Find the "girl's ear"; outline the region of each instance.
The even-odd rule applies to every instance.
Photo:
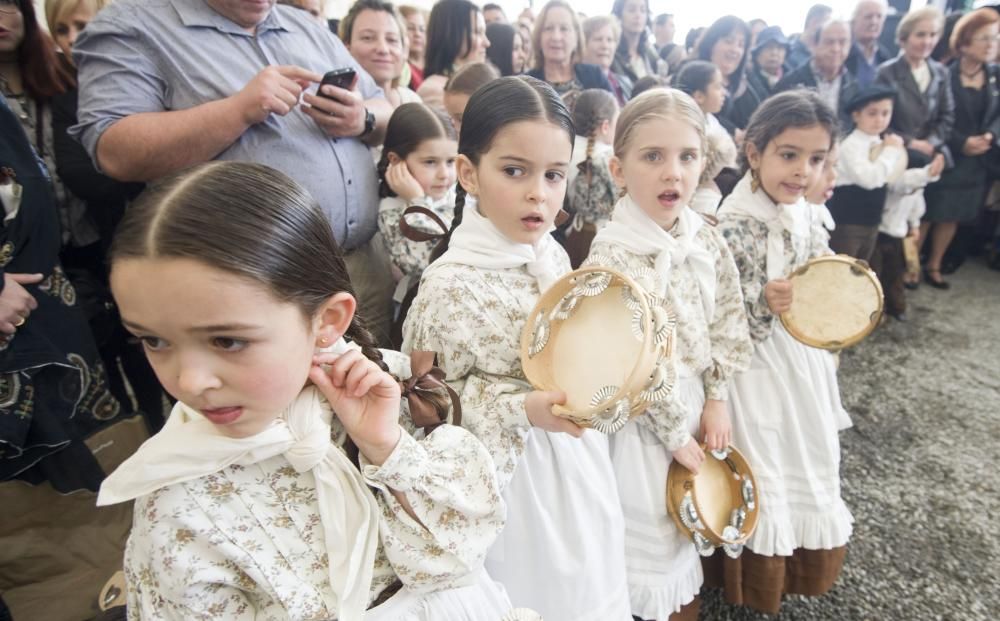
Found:
[[[745,151],[749,165],[752,170],[758,170],[760,167],[760,163],[762,154],[757,150],[756,145],[751,142],[747,141],[745,145]]]
[[[609,170],[616,185],[620,190],[626,190],[626,183],[623,169],[621,161],[619,157],[615,155],[610,158],[608,162]]]
[[[700,90],[696,90],[692,95],[692,97],[699,107],[703,107],[707,100],[707,96],[705,92]]]
[[[474,196],[478,196],[478,172],[475,166],[467,156],[459,154],[456,159],[455,163],[457,178],[460,183],[467,194]]]
[[[394,165],[398,163],[402,159],[394,152],[390,151],[387,156],[389,163]]]
[[[354,317],[357,304],[356,299],[348,292],[339,292],[326,300],[317,312],[313,320],[313,327],[316,337],[316,346],[321,348],[330,346],[342,337],[348,330]]]

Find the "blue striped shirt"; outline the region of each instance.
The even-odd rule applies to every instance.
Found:
[[[97,143],[103,133],[118,120],[133,114],[187,109],[234,95],[268,65],[295,65],[322,74],[335,68],[351,66],[359,73],[358,90],[364,99],[384,96],[382,92],[354,60],[337,37],[302,10],[276,5],[252,35],[215,11],[203,0],[120,0],[107,6],[90,22],[74,46],[74,58],[80,75],[78,124],[70,130],[96,161]],[[366,244],[376,230],[379,201],[375,168],[368,147],[357,138],[330,139],[299,106],[286,116],[271,115],[265,122],[253,126],[216,158],[224,160],[250,161],[271,166],[292,177],[312,194],[327,216],[337,239],[346,251]]]

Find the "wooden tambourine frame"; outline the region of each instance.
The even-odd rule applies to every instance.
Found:
[[[752,470],[744,457],[735,447],[729,446],[723,451],[708,451],[701,445],[706,454],[698,476],[675,460],[670,464],[666,486],[667,510],[681,531],[689,535],[701,556],[711,556],[717,547],[722,547],[727,555],[733,558],[739,557],[745,543],[752,535],[758,525],[760,506],[757,483]]]
[[[563,390],[567,396],[566,406],[554,406],[552,412],[580,424],[609,434],[617,431],[633,416],[642,413],[649,403],[663,399],[672,390],[675,379],[671,358],[675,319],[662,305],[652,304],[647,293],[630,276],[602,267],[586,267],[567,274],[543,293],[529,316],[522,333],[520,349],[522,366],[526,378],[537,390]]]
[[[834,351],[853,346],[869,335],[878,325],[884,309],[884,298],[881,282],[865,261],[845,255],[831,255],[814,258],[788,276],[793,285],[793,299],[791,309],[780,315],[781,323],[793,338],[808,346]],[[856,329],[837,338],[821,334],[822,330],[818,328],[811,329],[806,326],[809,320],[816,321],[820,312],[827,321],[844,321],[849,316],[855,319]],[[832,269],[841,270],[853,280],[832,280],[828,282],[811,282],[821,274]],[[864,289],[870,289],[871,297],[868,301],[871,308],[858,309],[858,296],[868,296]]]
[[[908,155],[904,147],[891,147],[887,146],[883,143],[879,143],[872,146],[869,152],[869,158],[871,162],[875,162],[886,149],[899,151],[900,155],[897,159],[894,167],[887,178],[887,183],[893,183],[902,177],[908,165]]]

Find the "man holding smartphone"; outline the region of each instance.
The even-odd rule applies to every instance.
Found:
[[[120,180],[149,181],[192,165],[216,159],[261,162],[284,172],[304,186],[321,205],[344,252],[364,313],[381,341],[388,332],[393,284],[386,252],[371,240],[375,232],[378,202],[376,172],[366,143],[377,144],[392,111],[382,92],[330,31],[303,12],[268,0],[120,0],[101,10],[74,45],[74,58],[79,70],[79,123],[70,131],[81,141],[101,171]],[[349,83],[318,85],[331,69],[352,69],[356,77]]]

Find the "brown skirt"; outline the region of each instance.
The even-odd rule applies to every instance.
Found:
[[[727,603],[746,606],[764,613],[775,614],[779,612],[783,593],[819,596],[829,591],[838,578],[846,556],[846,546],[826,550],[796,549],[791,556],[764,556],[745,549],[739,559],[731,559],[720,551],[703,561],[706,587],[722,587]]]

